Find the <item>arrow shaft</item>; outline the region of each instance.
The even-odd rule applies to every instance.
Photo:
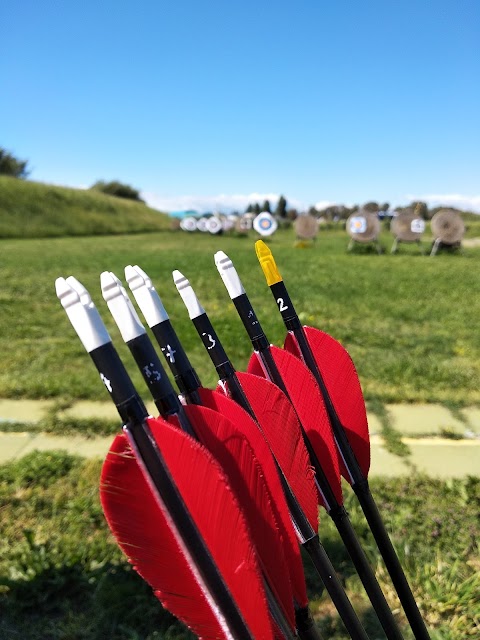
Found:
[[[147,334],[143,334],[127,343],[136,363],[142,374],[162,417],[166,418],[170,415],[176,415],[183,430],[197,440],[199,439],[196,434],[195,429],[185,413],[178,399],[154,348]],[[263,568],[264,578],[264,586],[270,612],[285,640],[293,640],[294,634],[283,611],[280,606],[274,592],[274,586],[270,584],[267,574]],[[178,349],[179,343],[174,343],[180,355],[179,360],[184,362],[189,360],[185,355],[183,359],[183,348]],[[183,375],[180,369],[178,376]]]
[[[166,320],[151,327],[153,333],[166,360],[168,365],[174,376],[175,381],[181,392],[189,403],[195,404],[199,404],[199,398],[196,392],[201,385],[200,379],[190,362],[185,351],[181,347],[180,342],[170,320]]]
[[[273,455],[293,525],[302,546],[307,551],[333,602],[339,612],[340,616],[352,638],[366,639],[367,637],[349,600],[337,577],[332,564],[319,540],[318,535],[313,529],[307,519],[274,455]],[[213,326],[207,314],[203,313],[192,320],[195,327],[222,381],[227,385],[229,393],[251,416],[258,423],[255,415],[245,395],[236,375],[234,366],[229,359]]]
[[[302,326],[283,281],[270,285],[271,290],[287,329],[294,335],[304,362],[314,376],[321,392],[338,449],[351,480],[353,488],[393,583],[410,625],[415,636],[416,640],[431,640],[402,567],[380,515],[379,511],[368,485],[368,481],[362,471],[346,435],[344,427],[341,423]]]
[[[254,640],[205,544],[178,491],[152,435],[146,423],[147,411],[137,392],[112,343],[108,343],[89,353],[100,374],[110,381],[110,388],[106,385],[109,392],[125,425],[124,429],[157,502],[165,514],[177,536],[186,557],[190,559],[191,565],[212,611],[228,639],[242,638],[246,640]]]
[[[319,491],[327,508],[327,512],[332,519],[342,539],[380,622],[389,640],[402,640],[402,636],[395,620],[373,571],[355,533],[344,507],[338,501],[303,426],[300,418],[297,414],[305,444],[315,470],[315,479]],[[262,367],[267,377],[280,388],[291,402],[287,388],[270,350],[270,344],[265,334],[246,294],[243,294],[233,299],[236,308],[248,333],[253,346],[261,360]]]

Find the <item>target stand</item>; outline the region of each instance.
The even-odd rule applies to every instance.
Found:
[[[348,217],[346,224],[346,230],[350,237],[350,241],[347,248],[348,253],[352,250],[356,243],[364,244],[373,244],[378,254],[383,254],[383,249],[377,238],[381,229],[381,225],[379,220],[377,214],[365,211],[360,211]]]
[[[430,256],[435,256],[439,249],[461,250],[461,243],[465,230],[465,226],[463,220],[457,212],[451,209],[441,209],[433,217],[431,221],[431,226],[434,239],[431,251]]]
[[[391,227],[391,231],[394,236],[394,241],[390,252],[393,254],[397,253],[399,243],[416,243],[418,246],[422,255],[424,255],[424,252],[421,240],[422,236],[425,230],[425,221],[413,212],[406,211],[401,213],[392,220]]]

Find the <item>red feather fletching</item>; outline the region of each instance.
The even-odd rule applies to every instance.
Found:
[[[315,328],[309,327],[304,328],[309,344],[331,400],[364,476],[368,476],[370,465],[370,443],[366,408],[358,375],[353,362],[345,348],[331,336]],[[285,342],[285,349],[300,358],[301,357],[295,337],[288,333]],[[350,477],[340,459],[342,475],[350,482]]]
[[[290,624],[291,628],[295,629],[295,618],[292,589],[288,575],[288,568],[283,548],[283,539],[279,532],[276,515],[273,509],[273,500],[265,480],[260,462],[256,457],[254,451],[247,438],[239,427],[226,416],[205,406],[187,405],[184,409],[200,442],[206,447],[225,471],[230,485],[238,499],[249,526],[252,538],[256,548],[261,567],[268,578],[269,584]]]
[[[226,637],[211,609],[175,536],[151,491],[124,435],[116,437],[104,463],[101,476],[100,495],[107,522],[118,543],[138,573],[148,582],[163,605],[186,624],[200,638],[216,639]],[[253,637],[273,639],[273,632],[255,549],[243,514],[222,470],[208,451],[186,434],[164,420],[149,418],[148,423],[171,474],[196,525],[225,581]]]
[[[272,497],[272,504],[276,519],[283,541],[283,549],[287,562],[294,598],[302,608],[308,605],[304,573],[298,542],[292,523],[277,470],[269,447],[257,425],[246,411],[232,400],[223,394],[223,387],[219,391],[215,392],[208,389],[200,389],[200,396],[203,404],[221,413],[230,419],[246,436],[257,458],[261,465],[268,489]],[[315,512],[317,510],[315,488],[312,492]]]
[[[277,347],[271,346],[271,352],[281,376],[296,414],[314,450],[329,484],[339,504],[343,504],[338,456],[324,402],[314,378],[306,366],[293,355]],[[265,376],[258,356],[255,352],[251,357],[248,367],[248,371],[258,375]],[[321,494],[318,495],[319,503],[325,506]]]

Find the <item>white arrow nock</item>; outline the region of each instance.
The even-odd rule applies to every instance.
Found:
[[[245,293],[245,290],[242,284],[235,268],[229,257],[222,251],[216,252],[214,257],[217,268],[232,300],[237,297]]]
[[[66,312],[71,323],[87,352],[89,353],[95,349],[111,341],[111,339],[99,314],[86,288],[77,280],[72,275],[66,279],[62,277],[57,278],[55,284],[57,296]]]
[[[169,319],[169,317],[160,298],[149,277],[140,267],[128,265],[125,269],[125,277],[134,296],[136,301],[144,316],[147,323],[150,328]]]
[[[174,270],[172,274],[175,285],[188,311],[190,319],[193,319],[201,315],[205,314],[205,310],[199,301],[188,279],[178,270]]]
[[[120,280],[112,272],[104,271],[100,277],[102,294],[117,325],[124,341],[128,342],[146,333],[145,329],[140,320],[136,311],[131,302],[127,293]]]

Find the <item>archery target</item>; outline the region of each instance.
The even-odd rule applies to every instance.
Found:
[[[346,228],[347,232],[354,241],[357,242],[364,243],[375,242],[381,230],[381,225],[376,213],[366,211],[362,211],[357,214],[353,214],[347,219]]]
[[[236,223],[236,230],[241,233],[245,233],[251,229],[252,227],[252,220],[250,216],[246,215],[239,217]]]
[[[256,216],[253,222],[253,227],[256,232],[263,236],[268,236],[272,234],[277,230],[278,224],[271,214],[267,212],[263,212]]]
[[[443,209],[436,212],[431,221],[431,227],[434,238],[439,240],[444,244],[453,245],[462,241],[465,230],[465,226],[461,217],[456,211],[449,209]]]
[[[223,227],[222,222],[219,218],[214,216],[207,220],[206,227],[207,227],[207,231],[211,233],[212,234],[216,234],[223,230]]]
[[[222,219],[222,226],[224,231],[228,231],[235,227],[236,221],[237,223],[238,217],[236,216],[228,216]]]
[[[315,238],[318,233],[319,224],[316,218],[310,215],[301,215],[296,218],[293,224],[296,234],[297,238],[304,239],[311,239]]]
[[[361,216],[354,216],[350,218],[349,225],[349,229],[350,233],[357,234],[365,233],[367,226],[367,222],[365,217]]]
[[[196,222],[196,229],[202,232],[207,232],[208,230],[208,219],[206,218],[199,218]]]
[[[181,220],[180,225],[181,229],[185,231],[191,232],[196,231],[197,227],[195,218],[191,217],[186,217]]]

